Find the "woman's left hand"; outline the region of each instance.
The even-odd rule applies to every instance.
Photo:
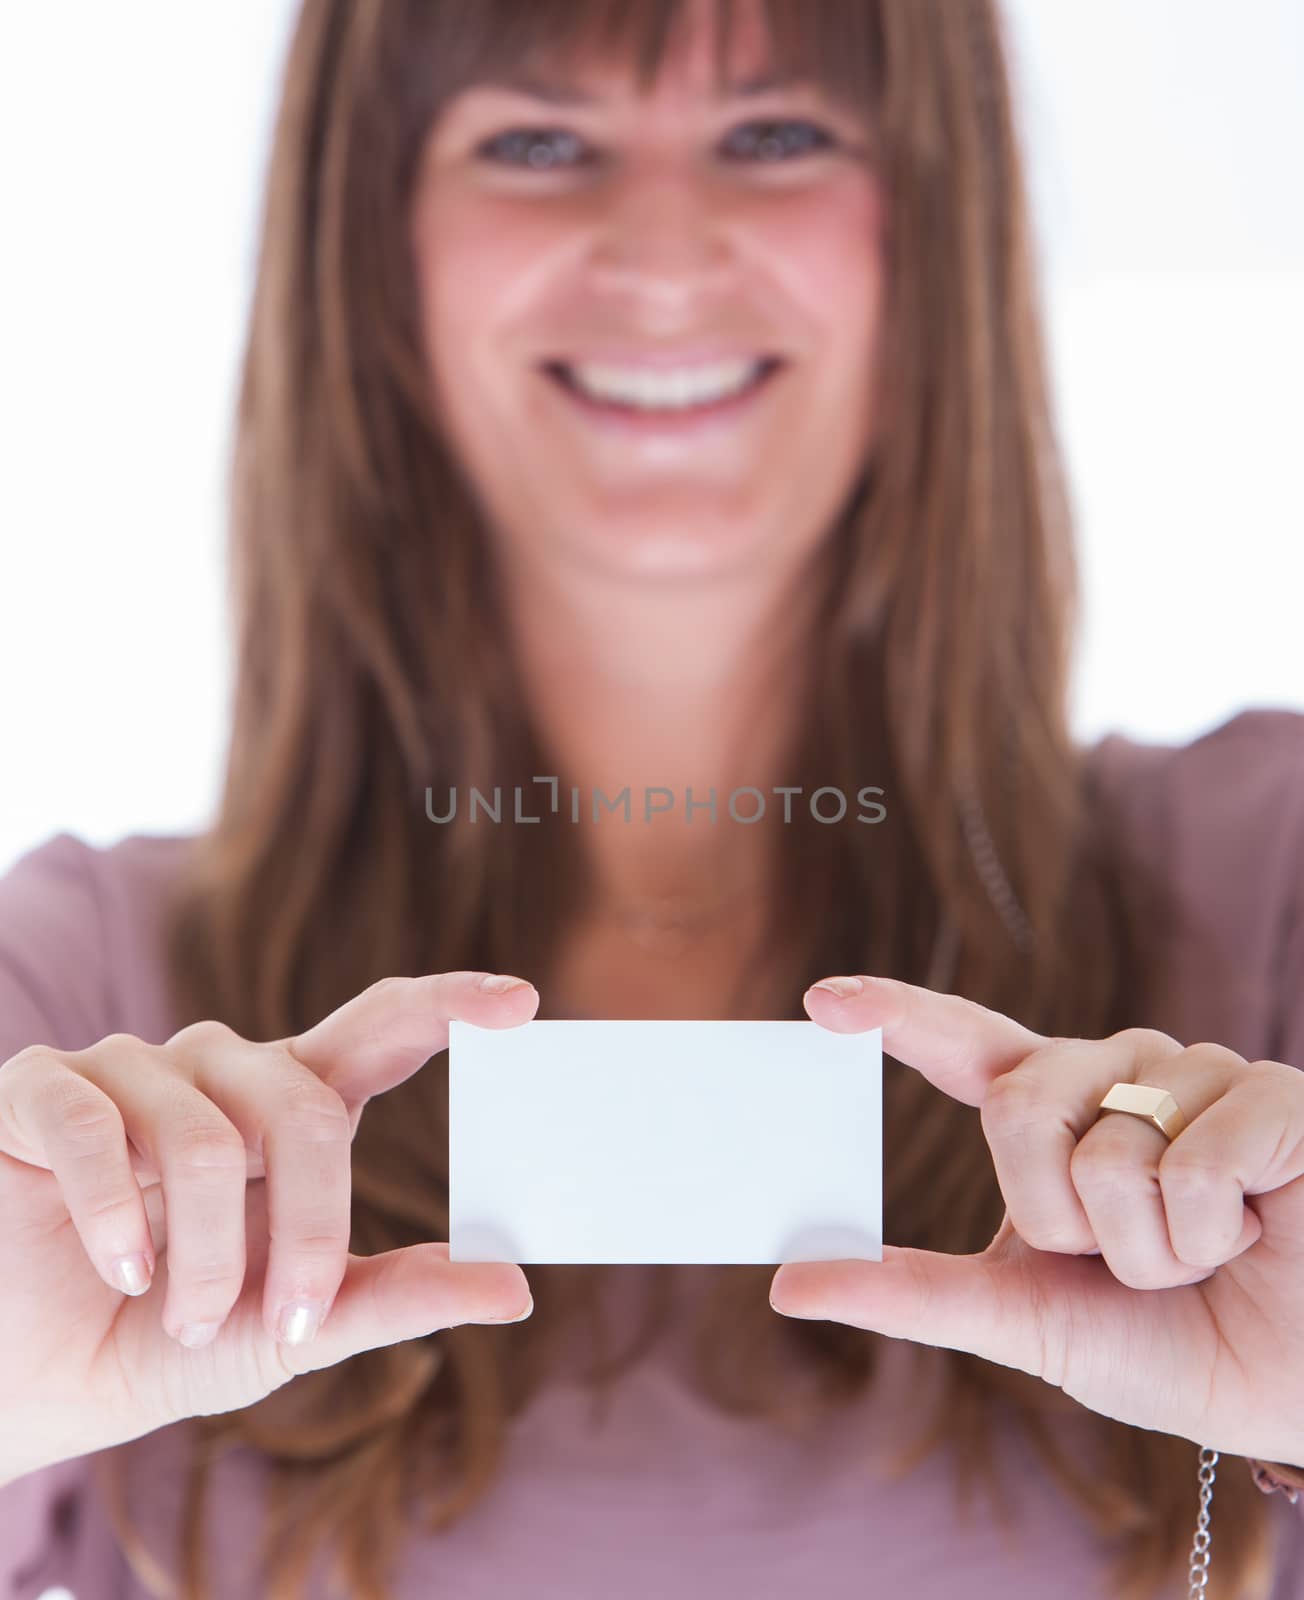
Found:
[[[1129,1028],[1100,1040],[1048,1038],[968,999],[888,979],[864,978],[859,992],[842,997],[816,985],[804,997],[812,1021],[840,1033],[883,1027],[883,1050],[956,1099],[978,1108],[1007,1212],[992,1242],[979,1254],[961,1256],[884,1245],[882,1261],[791,1262],[778,1268],[770,1290],[774,1309],[964,1351],[1042,1377],[1096,1412],[1234,1454],[1304,1464],[1304,1072],[1278,1061],[1251,1061],[1216,1043],[1184,1046],[1157,1029]],[[1173,1141],[1139,1116],[1099,1113],[1099,1102],[1117,1080],[1170,1090],[1189,1124]]]

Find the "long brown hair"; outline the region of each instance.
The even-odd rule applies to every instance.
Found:
[[[540,977],[583,867],[571,829],[548,840],[523,828],[432,828],[423,796],[528,782],[547,759],[527,722],[488,575],[476,504],[431,412],[405,220],[423,138],[447,96],[490,69],[599,42],[652,79],[683,5],[673,0],[305,0],[290,47],[271,163],[231,469],[232,586],[239,642],[224,796],[178,887],[167,942],[178,1022],[214,1016],[256,1040],[297,1033],[379,977],[471,967]],[[1132,859],[1066,723],[1077,594],[1069,510],[1049,401],[1027,210],[999,12],[989,0],[765,0],[776,49],[863,112],[882,161],[891,207],[881,420],[860,480],[828,538],[831,561],[807,717],[789,781],[884,788],[888,817],[876,827],[785,829],[771,938],[787,940],[789,980],[772,1013],[800,1017],[804,985],[832,971],[870,971],[960,992],[1053,1035],[1098,1036],[1148,1019],[1151,974],[1164,940],[1164,890]],[[492,1482],[508,1422],[544,1378],[558,1338],[615,1268],[532,1266],[535,1316],[510,1331],[463,1325],[306,1374],[244,1412],[196,1420],[183,1520],[182,1594],[203,1597],[203,1513],[211,1460],[232,1443],[258,1448],[273,1467],[263,1555],[269,1596],[296,1595],[318,1547],[333,1541],[351,1593],[379,1598],[414,1489],[435,1529],[462,1515]],[[1190,1442],[1093,1416],[1038,1379],[956,1352],[919,1346],[916,1359],[944,1377],[937,1411],[898,1464],[903,1472],[940,1446],[954,1450],[964,1483],[1001,1495],[991,1447],[994,1406],[1017,1416],[1055,1479],[1118,1557],[1110,1592],[1140,1600],[1183,1571],[1195,1506],[1197,1450]],[[884,1066],[887,1225],[892,1242],[957,1254],[984,1250],[1004,1210],[977,1114],[888,1058]],[[785,1404],[774,1356],[783,1344],[820,1377],[821,1404],[843,1405],[874,1379],[878,1336],[837,1324],[777,1318],[767,1304],[772,1267],[727,1268],[695,1331],[703,1379],[723,1408],[772,1416]],[[353,1146],[353,1251],[363,1255],[448,1235],[446,1055],[368,1106]],[[1268,1594],[1268,1518],[1247,1473],[1219,1479],[1218,1581],[1248,1600]],[[1098,1449],[1081,1462],[1056,1438],[1055,1417],[1090,1416]],[[146,1583],[169,1592],[116,1505],[122,1544]],[[606,1384],[641,1351],[639,1343],[593,1376]]]

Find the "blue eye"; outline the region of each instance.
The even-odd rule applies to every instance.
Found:
[[[771,121],[753,121],[739,125],[726,136],[722,147],[732,159],[756,159],[766,164],[778,163],[830,146],[834,141],[828,132],[815,123],[801,119]],[[537,170],[549,170],[562,165],[590,164],[593,159],[575,135],[563,129],[523,128],[509,130],[485,141],[476,152],[485,158],[511,165],[524,165]]]
[[[790,156],[799,156],[833,143],[831,136],[817,124],[804,120],[783,120],[779,121],[755,121],[743,124],[726,136],[725,149],[755,154],[761,161],[768,163],[783,161]],[[764,136],[756,137],[759,129]]]
[[[491,138],[479,147],[479,153],[492,160],[501,160],[510,165],[525,165],[542,171],[573,159],[581,143],[572,133],[556,129],[514,129]]]

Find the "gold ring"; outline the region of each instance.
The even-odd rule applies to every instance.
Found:
[[[1122,1112],[1139,1117],[1149,1122],[1166,1136],[1170,1143],[1187,1125],[1187,1121],[1172,1094],[1165,1090],[1144,1084],[1118,1082],[1113,1085],[1101,1101],[1098,1116],[1108,1111]]]

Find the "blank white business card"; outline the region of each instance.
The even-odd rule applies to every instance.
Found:
[[[882,1259],[882,1029],[839,1035],[808,1021],[601,1020],[538,1020],[496,1030],[453,1019],[449,1031],[450,1260],[525,1264],[772,1263],[800,1260]]]

